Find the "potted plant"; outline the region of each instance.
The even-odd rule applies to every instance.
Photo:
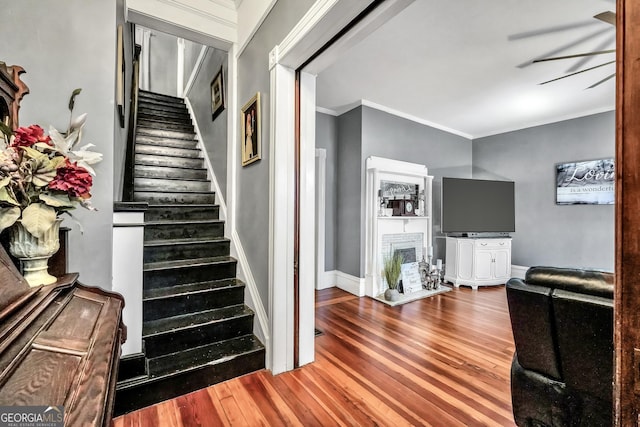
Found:
[[[385,258],[383,264],[383,276],[387,283],[388,287],[384,294],[385,299],[389,301],[397,301],[399,297],[398,285],[401,272],[401,267],[403,259],[401,254],[395,252],[394,254]]]
[[[88,144],[76,149],[80,142],[86,113],[70,121],[68,131],[64,135],[51,126],[47,136],[40,126],[34,125],[13,130],[0,122],[0,231],[10,228],[10,252],[23,263],[25,280],[32,286],[54,283],[56,278],[47,273],[47,261],[59,248],[58,232],[62,214],[72,215],[68,212],[78,206],[94,210],[90,203],[92,183],[95,172],[91,166],[102,159],[102,154],[87,150],[94,145]],[[77,88],[70,97],[69,108],[72,114],[76,96],[81,92]]]

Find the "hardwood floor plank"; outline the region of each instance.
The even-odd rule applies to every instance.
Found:
[[[175,403],[181,419],[182,426],[217,427],[223,424],[222,420],[205,390],[200,391],[177,397]]]
[[[464,288],[392,308],[370,298],[359,298],[334,287],[316,292],[316,326],[325,333],[316,338],[316,361],[294,371],[274,376],[265,370],[225,382],[177,399],[117,418],[114,427],[152,425],[156,421],[160,427],[190,427],[216,425],[233,426],[410,426],[514,426],[511,408],[510,369],[514,348],[504,287],[499,285],[474,291]]]

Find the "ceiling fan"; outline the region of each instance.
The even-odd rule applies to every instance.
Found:
[[[551,61],[580,58],[605,54],[614,53],[616,49],[612,49],[608,50],[602,50],[584,53],[536,59],[531,62],[536,63]],[[615,60],[606,62],[559,77],[540,83],[538,84],[543,85],[567,78],[576,75],[615,63]],[[616,13],[609,11],[605,11],[594,16],[594,18],[609,24],[616,26]],[[595,83],[587,88],[588,89],[594,88],[614,77],[616,73],[614,73]]]

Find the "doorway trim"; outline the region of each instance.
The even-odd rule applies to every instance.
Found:
[[[294,326],[294,262],[295,156],[295,75],[298,70],[376,0],[354,2],[350,0],[317,0],[286,37],[269,54],[271,106],[270,127],[269,268],[269,313],[271,336],[271,370],[275,374],[294,369],[294,334],[297,329],[299,366],[312,362],[315,354],[314,341],[315,227],[315,75],[350,48],[415,0],[385,0],[354,28],[344,35],[305,67],[300,74],[300,115],[301,119],[300,138],[300,239],[299,262],[299,324]]]

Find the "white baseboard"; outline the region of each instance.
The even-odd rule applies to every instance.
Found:
[[[240,280],[244,281],[246,285],[245,296],[245,302],[255,312],[254,325],[254,332],[265,346],[267,353],[269,352],[270,348],[269,319],[259,294],[255,280],[238,234],[234,229],[231,234],[231,255],[238,260],[238,268],[237,275]]]
[[[331,271],[326,271],[319,275],[319,281],[316,285],[316,289],[319,290],[335,287],[337,282],[336,276],[337,272],[335,269]]]
[[[361,297],[365,295],[365,279],[357,277],[344,273],[340,271],[335,271],[335,283],[337,287],[350,293],[357,296]]]
[[[527,271],[530,267],[516,265],[512,265],[511,268],[511,277],[522,279],[524,279]]]

